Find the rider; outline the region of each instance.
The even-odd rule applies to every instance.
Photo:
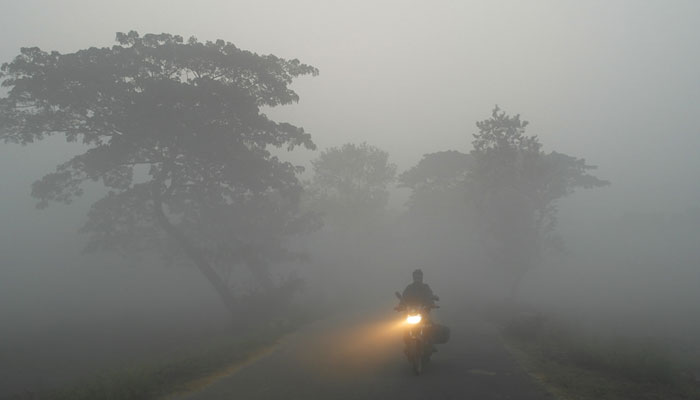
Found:
[[[403,309],[408,306],[425,306],[430,307],[435,305],[434,301],[437,300],[428,284],[423,283],[423,273],[421,269],[417,269],[412,272],[413,282],[407,286],[403,292],[401,301],[399,307]]]
[[[423,273],[421,269],[417,269],[412,272],[413,282],[407,286],[403,292],[399,306],[395,309],[402,310],[410,306],[421,307],[427,307],[429,311],[435,304],[435,300],[439,300],[439,297],[434,295],[429,285],[423,283]],[[430,345],[431,352],[437,352],[436,348],[431,342]],[[428,318],[428,323],[432,326],[432,322]]]

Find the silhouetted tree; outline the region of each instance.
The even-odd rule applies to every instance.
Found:
[[[117,33],[117,45],[110,48],[91,48],[67,54],[23,47],[19,56],[2,66],[3,86],[9,89],[8,95],[0,100],[0,137],[4,142],[28,144],[54,134],[64,134],[68,141],[80,141],[90,149],[60,165],[32,186],[32,193],[41,209],[51,201],[68,203],[81,194],[84,181],[101,181],[110,192],[93,205],[83,232],[89,233],[88,251],[115,249],[127,251],[158,250],[185,257],[199,269],[232,313],[240,312],[240,304],[221,272],[235,264],[247,265],[262,287],[273,290],[268,264],[297,256],[282,247],[285,237],[315,228],[314,218],[298,213],[302,187],[296,175],[301,169],[270,154],[269,147],[315,147],[310,136],[302,128],[270,120],[259,108],[298,102],[298,95],[288,87],[295,77],[318,74],[314,67],[292,60],[248,52],[222,40],[202,42],[168,34],[148,34],[141,36],[135,32]]]
[[[469,171],[473,164],[472,156],[454,150],[425,154],[418,164],[398,176],[399,187],[405,187],[411,189],[411,196],[408,203],[410,209],[417,212],[428,210],[434,212],[441,210],[452,213],[457,209],[463,209],[466,196],[466,182]]]
[[[310,186],[311,200],[315,208],[324,213],[327,222],[337,228],[360,221],[365,222],[379,216],[385,210],[389,196],[388,185],[395,181],[396,171],[396,166],[389,162],[389,153],[378,148],[364,143],[358,145],[349,143],[339,147],[333,147],[323,151],[318,158],[312,161],[314,175]]]
[[[610,183],[587,173],[597,167],[586,164],[585,160],[554,152],[544,153],[537,137],[524,135],[528,121],[521,121],[519,115],[509,116],[495,107],[490,118],[476,123],[479,131],[474,137],[471,155],[474,159],[468,181],[468,191],[476,211],[476,218],[482,244],[492,267],[501,268],[511,274],[512,282],[510,297],[514,295],[524,274],[536,265],[556,223],[556,200],[573,193],[578,188],[591,188],[604,186]]]

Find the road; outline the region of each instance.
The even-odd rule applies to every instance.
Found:
[[[253,363],[197,392],[179,396],[176,400],[275,399],[467,399],[489,400],[494,399],[548,400],[554,399],[519,367],[502,345],[494,327],[469,314],[437,315],[436,319],[452,328],[451,342],[441,346],[420,377],[414,376],[402,352],[400,321],[395,313],[359,313],[349,316],[331,318],[311,324],[286,339],[273,351]]]

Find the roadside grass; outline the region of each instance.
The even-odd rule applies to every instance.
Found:
[[[616,338],[579,334],[573,329],[555,321],[532,315],[527,317],[512,319],[502,327],[502,336],[508,348],[524,369],[540,381],[556,396],[562,399],[579,400],[621,400],[625,399],[650,400],[700,399],[700,387],[690,372],[693,368],[689,361],[680,359],[672,354],[670,350],[652,341],[627,338]]]
[[[129,367],[103,372],[64,388],[40,394],[33,398],[64,400],[133,400],[166,398],[173,395],[194,390],[207,384],[214,377],[235,371],[237,367],[265,352],[277,343],[281,337],[313,319],[308,316],[299,316],[280,323],[235,336],[223,335],[207,339],[205,343],[185,349],[164,359],[142,361]]]

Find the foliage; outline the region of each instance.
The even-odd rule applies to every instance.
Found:
[[[332,225],[344,224],[362,217],[375,217],[385,209],[389,198],[388,185],[395,181],[396,171],[396,166],[389,162],[389,153],[378,148],[364,143],[358,145],[349,143],[339,147],[333,147],[323,151],[318,158],[312,161],[314,175],[310,187],[315,208],[323,211],[326,215],[326,220]]]
[[[68,141],[82,141],[90,150],[69,160],[34,184],[31,191],[41,209],[51,201],[69,203],[81,193],[85,181],[101,181],[110,192],[94,204],[82,231],[90,235],[87,251],[114,249],[127,251],[156,249],[187,258],[199,268],[233,312],[235,303],[232,293],[215,269],[245,263],[264,281],[268,278],[267,264],[293,256],[281,246],[286,236],[313,229],[318,223],[298,211],[302,187],[296,176],[301,169],[270,154],[269,147],[315,147],[308,132],[291,124],[274,122],[261,112],[261,107],[283,105],[298,101],[298,95],[288,87],[295,77],[318,74],[316,69],[298,61],[247,52],[223,40],[201,42],[168,34],[140,34],[133,32],[116,34],[118,44],[110,48],[91,48],[67,54],[25,47],[13,61],[2,65],[3,85],[10,93],[0,101],[0,139],[7,143],[28,144],[54,134],[64,134]]]
[[[161,359],[136,363],[127,367],[103,372],[73,385],[36,396],[41,399],[136,399],[166,398],[176,394],[181,394],[198,389],[205,384],[228,373],[248,361],[255,358],[269,347],[274,346],[281,337],[291,332],[316,316],[300,313],[282,324],[267,327],[233,337],[229,334],[221,336],[207,338],[206,342],[194,347],[181,350],[165,359]]]
[[[669,349],[656,342],[626,337],[608,337],[583,334],[581,327],[567,326],[557,319],[545,318],[535,325],[529,319],[512,319],[503,328],[503,337],[511,350],[526,370],[538,377],[553,391],[566,398],[579,399],[677,399],[696,398],[700,392],[697,386],[683,370],[683,363],[675,358]]]
[[[585,160],[555,152],[545,153],[537,136],[528,136],[524,133],[529,122],[520,120],[519,115],[510,116],[495,107],[490,118],[476,123],[480,132],[474,135],[472,156],[475,160],[468,179],[470,197],[476,209],[478,227],[483,246],[492,265],[506,271],[513,276],[512,295],[524,273],[536,265],[556,222],[556,201],[580,188],[593,188],[610,184],[588,173],[597,167],[586,164]]]
[[[511,285],[511,297],[524,274],[538,263],[543,250],[560,244],[553,232],[556,222],[558,200],[573,193],[577,189],[604,186],[610,184],[588,173],[596,167],[586,164],[585,160],[555,152],[545,153],[537,136],[527,136],[525,131],[528,124],[517,115],[511,117],[496,107],[489,118],[476,124],[479,130],[474,136],[472,151],[468,154],[452,150],[428,154],[416,165],[399,176],[399,185],[411,189],[412,193],[408,203],[410,214],[425,230],[431,222],[433,229],[441,229],[440,234],[454,231],[454,224],[465,224],[467,229],[461,230],[462,248],[468,244],[464,241],[476,236],[475,246],[485,267],[504,272]]]
[[[412,191],[408,206],[413,209],[446,209],[452,211],[457,207],[463,208],[466,197],[466,180],[470,169],[473,165],[472,156],[453,150],[435,153],[425,154],[417,165],[402,173],[398,178],[399,186],[408,188]]]

